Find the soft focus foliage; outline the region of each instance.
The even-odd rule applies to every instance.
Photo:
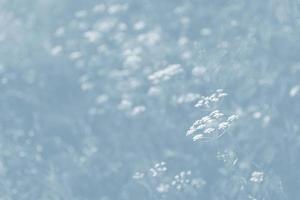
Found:
[[[300,150],[300,2],[296,0],[231,0],[227,1],[211,0],[172,0],[168,1],[122,0],[0,0],[0,86],[1,90],[0,105],[0,184],[0,199],[9,200],[58,200],[62,199],[83,200],[124,200],[141,199],[188,200],[199,199],[223,200],[241,199],[272,200],[299,199],[300,180],[298,155]]]

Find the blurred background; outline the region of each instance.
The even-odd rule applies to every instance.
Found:
[[[299,199],[300,175],[299,171],[300,131],[300,1],[296,0],[230,0],[226,1],[212,0],[130,0],[124,1],[100,0],[0,0],[0,199],[7,200],[69,200],[192,199],[230,200],[234,199],[269,200]],[[213,129],[195,128],[200,119]],[[211,119],[217,109],[221,118]],[[186,136],[188,129],[199,137]],[[231,121],[230,115],[236,119]]]

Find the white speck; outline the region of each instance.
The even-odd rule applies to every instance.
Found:
[[[193,141],[196,141],[203,138],[203,134],[198,134],[193,137]]]
[[[93,26],[94,26],[94,29],[98,30],[100,32],[109,32],[116,24],[114,23],[117,23],[113,20],[109,19],[108,20],[100,21],[96,22]]]
[[[61,46],[56,46],[52,48],[51,51],[51,55],[55,56],[59,54],[60,52],[61,54],[62,48]]]
[[[156,96],[160,95],[161,91],[161,89],[159,87],[155,87],[153,86],[149,88],[148,93],[149,96]]]
[[[152,173],[153,178],[154,176],[155,178],[158,174],[156,170],[152,168],[148,170]]]
[[[69,57],[71,60],[75,60],[81,58],[79,57],[83,57],[82,56],[81,52],[75,51],[77,52],[72,52]]]
[[[261,112],[256,112],[254,113],[253,114],[253,118],[257,119],[261,118],[262,114]]]
[[[205,184],[206,186],[206,181],[201,178],[197,178],[199,179],[194,179],[191,181],[191,185],[196,188],[200,188],[204,186]]]
[[[204,130],[205,135],[206,134],[210,134],[216,130],[213,128],[208,128]]]
[[[199,77],[204,75],[206,71],[206,68],[202,66],[197,66],[193,68],[192,73],[193,76]]]
[[[64,31],[65,32],[63,27],[61,27],[57,29],[54,35],[56,36],[54,37],[60,37],[64,35]]]
[[[231,115],[230,118],[229,116],[227,120],[230,122],[237,120],[239,118],[238,115]]]
[[[189,129],[186,134],[186,136],[193,134],[196,130],[197,129],[192,129],[194,128],[190,129]]]
[[[84,33],[84,37],[86,38],[91,42],[95,42],[99,37],[99,33],[95,31],[88,31]]]
[[[160,81],[164,81],[168,80],[173,76],[183,71],[183,70],[180,64],[172,64],[170,65],[164,69],[158,71],[148,76],[148,79],[154,83],[155,84],[159,83]]]
[[[132,104],[129,100],[123,99],[119,105],[118,104],[118,109],[122,110],[126,110],[130,108],[131,108]]]
[[[202,36],[207,36],[211,35],[211,31],[212,33],[211,29],[207,28],[203,28],[200,33],[201,33]]]
[[[133,29],[138,31],[141,30],[145,28],[145,22],[141,21],[139,21],[135,23],[133,28],[135,28]]]
[[[263,125],[266,126],[268,125],[271,119],[272,118],[268,115],[264,117],[263,120]]]
[[[126,11],[128,8],[129,7],[125,4],[113,4],[109,6],[107,10],[108,13],[110,14],[114,14],[118,13],[122,11]]]
[[[142,179],[144,177],[144,173],[141,172],[137,172],[133,175],[133,179]]]
[[[159,33],[155,31],[151,31],[151,32],[140,34],[137,38],[138,41],[143,43],[147,45],[148,46],[152,46],[156,44],[160,41],[161,37]]]
[[[233,162],[233,166],[235,166],[237,164],[238,160],[238,158],[236,158]]]
[[[87,82],[81,84],[81,89],[84,91],[92,90],[94,87],[95,86],[91,83]]]
[[[162,184],[162,183],[156,188],[157,192],[161,193],[168,192],[169,191],[169,187],[171,187],[167,184]]]
[[[255,171],[253,172],[252,172],[250,180],[252,182],[259,183],[263,181],[264,179],[264,173],[262,172]]]
[[[227,122],[223,122],[219,124],[218,127],[219,130],[223,130],[229,127],[230,124]]]
[[[299,93],[300,87],[300,85],[295,85],[297,86],[294,86],[290,89],[289,94],[290,97],[294,97],[295,96]]]
[[[147,109],[143,106],[137,106],[133,108],[131,112],[131,115],[134,116],[139,114],[145,111]]]
[[[189,41],[190,40],[186,37],[181,37],[180,39],[179,37],[178,44],[181,46],[186,45]]]

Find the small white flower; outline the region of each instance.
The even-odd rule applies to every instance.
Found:
[[[193,137],[193,141],[195,141],[203,138],[203,134],[198,134]]]
[[[294,97],[295,96],[299,93],[300,89],[300,85],[295,85],[297,86],[294,86],[290,89],[289,94],[290,97]]]
[[[263,172],[255,171],[253,172],[252,172],[250,180],[252,182],[258,183],[263,182],[264,178],[264,173]]]
[[[206,134],[210,134],[216,130],[213,128],[208,128],[204,130],[205,135]]]

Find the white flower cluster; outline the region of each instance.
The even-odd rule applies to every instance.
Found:
[[[201,95],[196,93],[189,93],[182,95],[178,97],[175,97],[174,100],[176,104],[181,104],[193,102],[200,99],[201,97]]]
[[[170,187],[170,185],[165,183],[161,183],[157,186],[156,191],[160,193],[165,193],[169,191]]]
[[[177,97],[174,97],[174,102],[177,104],[182,104],[187,103],[196,102],[195,107],[204,107],[208,108],[211,107],[211,104],[220,101],[223,97],[227,96],[227,93],[223,92],[223,90],[221,89],[217,89],[214,93],[209,96],[203,96],[197,93],[189,93],[181,95]]]
[[[217,91],[216,89],[216,92],[209,96],[204,96],[200,97],[200,99],[195,105],[195,107],[202,107],[202,106],[206,107],[210,107],[210,104],[214,102],[218,102],[222,97],[227,96],[227,93],[224,93],[222,89],[218,89]]]
[[[197,178],[198,179],[192,178],[191,177],[191,171],[183,171],[176,175],[175,175],[173,180],[170,184],[178,190],[180,190],[184,188],[184,187],[191,186],[197,188],[203,187],[206,183],[203,179]]]
[[[191,176],[191,171],[186,171],[188,172],[183,171],[179,173],[180,174],[175,175],[173,181],[172,180],[171,185],[175,187],[177,190],[181,190],[182,189],[184,185],[189,184],[191,182],[189,177]]]
[[[166,163],[164,162],[159,162],[161,163],[156,163],[155,165],[145,172],[137,172],[133,175],[133,179],[138,180],[140,180],[146,178],[155,178],[158,182],[156,188],[155,188],[158,193],[164,193],[168,192],[173,189],[174,190],[182,190],[189,187],[195,188],[199,188],[203,187],[206,183],[206,181],[201,178],[195,178],[191,177],[192,173],[190,170],[186,171],[182,171],[175,175],[170,177],[171,176],[163,176],[164,174],[167,170]],[[160,179],[157,178],[160,177]]]
[[[181,171],[181,172],[175,175],[172,179],[170,183],[162,183],[157,187],[157,191],[160,193],[164,192],[168,192],[170,189],[181,190],[188,187],[199,188],[203,187],[206,183],[207,182],[200,178],[193,178],[191,177],[192,173],[191,171]]]
[[[133,176],[132,178],[134,179],[138,179],[136,180],[144,178],[144,175],[146,175],[142,172],[136,172]]]
[[[97,13],[101,13],[106,12],[111,15],[124,11],[126,11],[128,9],[128,5],[126,4],[119,4],[118,3],[109,5],[103,4],[98,4],[93,7],[92,12]],[[76,13],[76,17],[81,18],[86,16],[86,15],[85,11],[80,11]]]
[[[90,79],[90,77],[86,75],[84,75],[79,78],[80,87],[82,91],[88,91],[93,90],[94,86],[94,85]]]
[[[152,46],[158,43],[156,42],[159,42],[160,38],[160,34],[156,31],[152,31],[150,32],[144,33],[138,36],[137,40],[142,43],[147,45],[148,46]]]
[[[157,163],[152,167],[147,171],[149,172],[137,172],[133,175],[133,179],[140,179],[144,178],[145,175],[147,175],[151,177],[156,177],[161,175],[165,172],[167,171],[166,163],[164,162],[160,162],[158,163]]]
[[[123,97],[123,98],[119,104],[118,105],[118,109],[123,111],[130,116],[136,116],[141,114],[146,111],[146,107],[142,105],[138,105],[134,106],[132,102],[128,99]]]
[[[227,117],[222,113],[218,110],[215,110],[208,115],[203,117],[200,119],[195,121],[191,127],[189,129],[186,134],[188,136],[193,134],[193,141],[201,140],[202,141],[210,141],[218,138],[222,136],[225,132],[231,125],[234,121],[238,119],[238,115],[232,115],[228,117]]]
[[[163,69],[155,72],[152,74],[148,76],[148,78],[152,83],[157,84],[163,81],[169,80],[171,77],[183,71],[182,66],[179,64],[172,64]]]
[[[218,159],[224,162],[225,163],[227,163],[233,165],[233,166],[237,164],[238,160],[237,156],[235,152],[231,150],[226,149],[222,152],[217,152],[217,157],[216,155],[217,159]]]
[[[263,182],[264,178],[264,173],[263,172],[255,171],[253,172],[252,172],[251,176],[250,181],[255,183],[259,183]]]
[[[150,168],[149,171],[150,171],[152,176],[155,177],[165,172],[166,171],[167,171],[166,163],[164,162],[159,162],[161,163],[157,163],[153,166],[155,167]]]

